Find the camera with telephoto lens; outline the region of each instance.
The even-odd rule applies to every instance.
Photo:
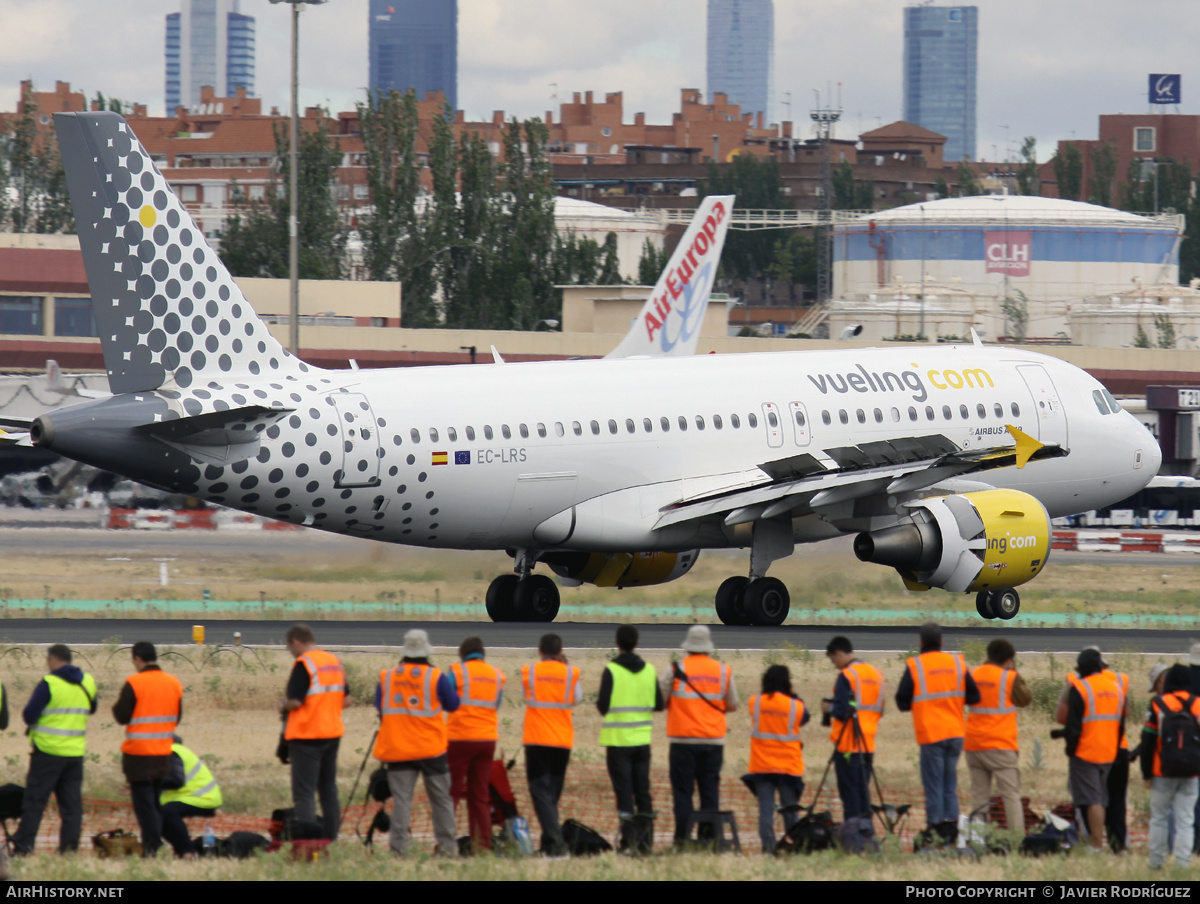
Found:
[[[832,713],[827,711],[822,713],[821,723],[822,727],[831,727],[832,721]],[[833,698],[822,698],[822,702],[831,705],[835,702]]]
[[[1062,739],[1066,737],[1066,733],[1065,728],[1057,728],[1050,731],[1050,737],[1057,740]]]

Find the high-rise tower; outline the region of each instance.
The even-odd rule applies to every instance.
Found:
[[[169,116],[180,105],[191,106],[199,102],[201,85],[210,85],[218,96],[231,97],[240,86],[251,96],[254,92],[255,60],[255,18],[240,13],[238,0],[182,0],[181,12],[166,15],[166,75],[165,90],[166,110]]]
[[[423,100],[427,92],[441,90],[451,108],[457,110],[457,0],[369,0],[369,86],[372,92],[396,90],[403,93],[413,89],[418,99]]]
[[[949,162],[976,158],[976,125],[978,10],[973,6],[948,7],[923,5],[904,9],[904,120],[947,136],[943,159]]]
[[[774,81],[774,0],[708,0],[707,25],[707,90],[710,101],[715,92],[724,92],[731,103],[740,104],[742,112],[762,113],[765,124],[773,121]]]

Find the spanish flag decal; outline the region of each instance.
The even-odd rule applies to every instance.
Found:
[[[448,465],[448,452],[434,452],[432,455],[432,465]]]

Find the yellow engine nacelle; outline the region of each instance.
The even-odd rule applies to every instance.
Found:
[[[588,583],[603,587],[617,587],[644,586],[669,582],[687,574],[699,556],[697,549],[683,552],[601,553],[549,553],[540,557],[563,582],[572,585]]]
[[[895,567],[910,589],[921,590],[937,587],[954,592],[989,590],[1014,587],[1032,580],[1043,569],[1051,548],[1050,518],[1044,506],[1033,496],[1016,490],[990,490],[957,495],[927,498],[909,503],[912,514],[895,526],[859,534],[853,545],[858,559]]]

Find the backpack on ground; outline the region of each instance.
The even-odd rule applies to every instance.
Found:
[[[1066,853],[1080,843],[1079,834],[1073,823],[1056,815],[1052,812],[1047,814],[1041,825],[1021,840],[1019,853],[1029,856]]]
[[[804,853],[829,849],[835,846],[837,834],[831,811],[808,812],[797,821],[786,833],[777,846],[777,852]]]
[[[1190,710],[1196,698],[1189,694],[1178,712],[1169,709],[1161,696],[1155,699],[1160,716],[1159,734],[1160,738],[1160,761],[1162,776],[1172,778],[1188,778],[1200,775],[1200,726]]]
[[[318,823],[296,819],[294,808],[281,808],[273,811],[271,817],[269,830],[272,840],[277,841],[317,840],[323,837],[323,827]]]
[[[612,845],[599,833],[593,829],[573,819],[568,819],[562,824],[561,831],[564,842],[572,856],[589,856],[612,851]],[[543,835],[543,853],[547,850],[546,839]]]

